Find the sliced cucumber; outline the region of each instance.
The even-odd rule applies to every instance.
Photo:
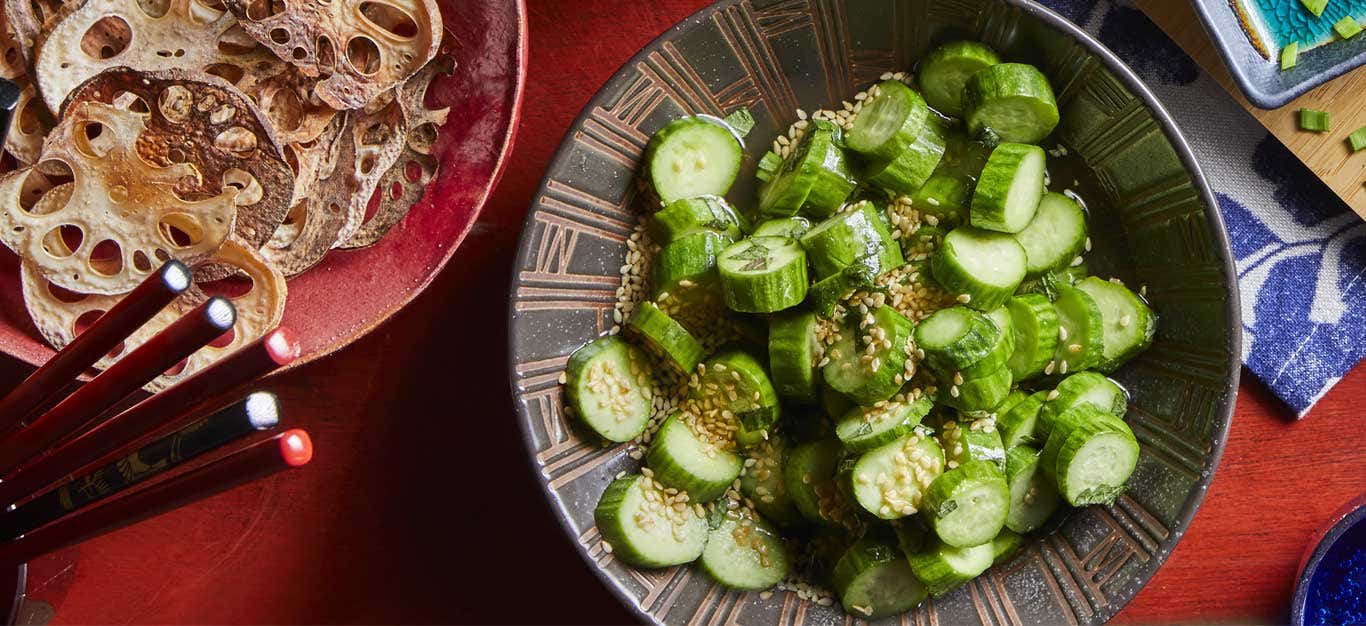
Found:
[[[967,547],[989,542],[1003,528],[1009,507],[1009,490],[1002,472],[991,462],[969,461],[943,473],[931,484],[925,496],[925,502],[930,524],[942,541],[952,546]]]
[[[856,405],[845,396],[832,388],[826,384],[821,384],[821,406],[826,416],[840,416],[845,415],[857,407]]]
[[[940,125],[936,120],[930,120],[922,129],[913,142],[894,158],[871,163],[865,173],[869,183],[898,194],[910,194],[920,188],[935,171],[942,159],[945,149],[945,142]]]
[[[580,348],[570,356],[566,369],[566,394],[574,415],[597,435],[609,441],[620,442],[630,441],[644,431],[653,407],[653,398],[647,372],[647,358],[639,349],[617,336],[603,336]]]
[[[1024,537],[1020,534],[1008,528],[1004,528],[991,542],[993,554],[993,565],[1007,561],[1015,555],[1024,545]]]
[[[757,164],[755,176],[761,183],[766,183],[772,180],[775,175],[782,169],[783,159],[776,153],[771,150],[764,153]]]
[[[719,233],[733,239],[741,238],[740,218],[733,208],[724,198],[717,196],[700,196],[677,200],[669,204],[652,216],[648,223],[651,236],[658,244],[665,245],[687,235],[703,230]]]
[[[837,562],[833,572],[834,586],[847,613],[866,619],[877,619],[905,612],[918,605],[928,597],[929,590],[916,576],[907,559],[896,546],[870,538],[865,538],[853,544]]]
[[[1112,372],[1136,355],[1149,347],[1155,337],[1157,322],[1156,315],[1139,296],[1120,283],[1090,277],[1076,283],[1076,288],[1092,296],[1099,308],[1101,316],[1102,337],[1101,360],[1097,367],[1101,371]]]
[[[983,461],[993,464],[1001,471],[1005,471],[1006,451],[993,418],[980,418],[965,424],[960,421],[947,421],[938,434],[945,452],[946,460],[956,466],[972,461]]]
[[[968,547],[958,547],[950,545],[939,539],[927,548],[908,556],[908,561],[917,578],[927,586],[931,594],[936,597],[942,596],[981,574],[991,567],[994,557],[994,550],[991,543],[985,543]]]
[[[780,409],[778,398],[764,367],[760,361],[744,350],[734,349],[721,353],[704,363],[705,370],[690,393],[690,398],[708,428],[698,434],[705,440],[711,442],[724,441],[728,436],[742,447],[755,445],[768,438],[770,429],[778,420]]]
[[[937,541],[932,530],[924,522],[922,517],[914,516],[891,522],[899,547],[908,556],[921,551],[932,542]]]
[[[1015,335],[1012,318],[1008,310],[1003,306],[989,312],[985,315],[998,329],[996,340],[989,351],[983,358],[960,370],[961,375],[965,378],[977,378],[986,376],[1005,366],[1015,350]]]
[[[701,343],[678,322],[658,308],[653,302],[644,301],[639,303],[626,325],[626,332],[652,352],[673,369],[681,373],[691,373],[702,360],[705,350]]]
[[[1042,440],[1047,438],[1058,416],[1075,407],[1087,403],[1120,418],[1127,412],[1128,397],[1126,392],[1116,383],[1102,375],[1094,372],[1077,372],[1068,376],[1060,381],[1053,393],[1047,394],[1051,399],[1044,402],[1039,415],[1038,435]]]
[[[647,147],[644,157],[646,176],[653,186],[662,203],[666,205],[680,199],[706,195],[724,196],[737,177],[743,156],[742,143],[733,129],[720,119],[705,115],[694,115],[675,120],[654,134]]]
[[[912,206],[923,216],[933,216],[941,228],[952,228],[968,221],[972,195],[970,182],[963,177],[936,173],[911,195]]]
[[[690,563],[701,556],[707,541],[708,529],[706,522],[689,504],[686,493],[668,494],[662,485],[647,477],[636,474],[616,479],[605,490],[594,512],[595,523],[603,539],[622,560],[639,567],[656,568]],[[682,507],[673,507],[680,502]]]
[[[1007,412],[1022,403],[1031,395],[1019,389],[1012,389],[1005,399],[1001,404],[997,406],[994,412],[994,416],[998,419]]]
[[[770,236],[785,237],[797,239],[806,233],[811,227],[810,221],[803,217],[790,217],[764,221],[757,226],[752,234],[753,237]]]
[[[938,111],[951,116],[960,116],[962,112],[962,91],[969,77],[983,69],[1000,63],[1000,59],[994,51],[984,44],[973,41],[956,41],[941,45],[927,55],[920,65],[917,77],[926,101]]]
[[[869,326],[867,318],[862,320],[858,329],[847,329],[841,333],[841,339],[827,349],[826,356],[830,360],[821,370],[827,384],[860,405],[869,406],[891,397],[905,383],[907,362],[914,326],[911,322],[890,306],[884,304],[868,314],[873,323]],[[865,343],[865,339],[871,339],[871,343]]]
[[[735,311],[754,313],[779,311],[797,305],[805,299],[808,287],[806,254],[795,239],[779,237],[751,237],[734,244],[724,250],[717,260],[723,296],[728,307]]]
[[[915,340],[918,348],[924,351],[926,362],[942,376],[952,377],[954,373],[978,363],[988,356],[1000,341],[1000,330],[992,320],[982,313],[962,306],[955,306],[936,311],[918,324],[915,330]]]
[[[818,399],[817,376],[817,356],[820,345],[817,336],[818,320],[814,312],[793,310],[775,314],[769,318],[768,353],[772,382],[780,398],[798,405],[814,405]]]
[[[1027,260],[1026,270],[1029,276],[1038,276],[1052,270],[1059,270],[1069,267],[1076,257],[1084,252],[1087,235],[1086,216],[1080,205],[1064,194],[1049,192],[1043,195],[1037,205],[1032,221],[1015,235],[1025,251]]]
[[[1001,433],[1003,444],[1008,450],[1020,445],[1041,445],[1046,439],[1037,434],[1037,424],[1040,413],[1049,391],[1041,391],[1030,395],[1021,402],[1005,411],[997,420],[997,428]]]
[[[994,411],[1009,395],[1013,381],[1009,368],[1001,367],[992,372],[975,378],[963,378],[961,384],[955,380],[941,380],[939,388],[939,402],[962,411]]]
[[[1036,144],[1049,135],[1059,122],[1059,115],[1055,97],[1046,77],[1034,66],[1016,63],[1002,63],[979,70],[967,80],[962,95],[962,101],[966,124],[970,132],[979,136],[989,133],[1005,142]]]
[[[789,495],[800,513],[809,521],[832,526],[847,526],[853,518],[854,513],[843,491],[837,484],[836,475],[842,448],[838,441],[831,438],[799,445],[789,451],[783,471],[783,478]]]
[[[830,276],[820,280],[812,285],[807,293],[813,308],[819,316],[830,317],[839,302],[855,291],[872,286],[876,278],[876,273],[865,265],[851,265]]]
[[[1034,218],[1044,192],[1045,152],[1037,146],[1015,143],[1001,143],[992,152],[976,185],[971,204],[971,224],[978,228],[1007,233],[1018,233],[1026,228]]]
[[[678,413],[667,419],[655,435],[646,456],[646,463],[653,471],[653,478],[667,487],[672,487],[688,492],[691,502],[706,503],[722,495],[735,479],[739,477],[743,466],[742,459],[734,453],[710,443],[693,431],[689,422],[698,423],[699,419],[686,420]]]
[[[870,158],[888,160],[898,157],[915,142],[933,116],[924,99],[908,86],[898,80],[886,80],[877,85],[873,96],[865,101],[850,130],[845,137],[846,144],[849,148]]]
[[[1084,262],[1061,269],[1050,270],[1036,277],[1026,279],[1017,290],[1017,295],[1032,294],[1044,295],[1051,301],[1057,297],[1057,289],[1061,286],[1070,286],[1089,275],[1088,265]]]
[[[1049,472],[1064,499],[1074,506],[1086,506],[1094,504],[1110,504],[1124,491],[1126,482],[1136,468],[1139,451],[1139,446],[1130,428],[1118,418],[1092,405],[1081,405],[1057,417],[1041,458],[1045,471]]]
[[[918,399],[905,402],[892,400],[879,402],[872,407],[855,407],[835,424],[835,434],[848,452],[862,452],[884,445],[911,433],[933,407],[933,401],[926,395]]]
[[[836,211],[857,185],[842,150],[838,145],[839,129],[832,123],[816,120],[784,161],[782,166],[760,190],[759,210],[762,215],[777,217],[789,217],[803,209],[817,217],[823,217]]]
[[[960,301],[975,309],[988,311],[1003,305],[1023,280],[1025,273],[1025,254],[1019,244],[1009,235],[967,227],[958,227],[947,234],[939,250],[931,260],[931,269],[934,277],[946,291],[959,295]]]
[[[1099,364],[1102,357],[1103,339],[1102,320],[1098,304],[1088,293],[1072,286],[1060,285],[1057,289],[1057,297],[1054,304],[1059,322],[1058,346],[1053,361],[1045,370],[1045,374],[1058,376],[1091,368]]]
[[[656,256],[654,270],[654,295],[657,299],[662,293],[679,293],[681,286],[696,286],[709,287],[717,282],[717,260],[722,251],[733,241],[724,234],[708,231],[700,231],[683,237],[664,246]]]
[[[746,467],[740,478],[740,492],[752,501],[757,511],[770,521],[784,527],[801,524],[803,519],[788,493],[783,478],[784,460],[788,447],[784,437],[771,437],[745,450]]]
[[[1054,307],[1047,297],[1037,294],[1025,294],[1012,297],[1007,302],[1006,306],[1011,315],[1015,344],[1013,353],[1007,363],[1016,381],[1028,380],[1043,373],[1053,359],[1058,348],[1058,317]]]
[[[926,431],[914,430],[910,433],[865,453],[854,464],[850,477],[854,498],[865,510],[882,519],[896,519],[915,514],[921,507],[921,503],[930,484],[938,478],[943,470],[945,462],[942,449]]]
[[[877,208],[870,202],[864,201],[849,210],[841,212],[819,223],[800,238],[801,246],[805,248],[814,278],[819,281],[831,277],[847,267],[858,265],[866,267],[875,275],[882,274],[905,263],[899,246],[892,237]]]
[[[1028,533],[1041,527],[1059,506],[1059,495],[1054,485],[1048,478],[1040,465],[1041,452],[1028,446],[1021,445],[1011,448],[1006,455],[1006,479],[1010,489],[1010,505],[1005,524],[1008,529],[1020,533]]]
[[[715,527],[710,530],[705,548],[700,557],[699,564],[703,571],[725,587],[744,590],[760,590],[772,587],[786,578],[790,565],[786,549],[781,537],[762,518],[745,508],[722,512]]]

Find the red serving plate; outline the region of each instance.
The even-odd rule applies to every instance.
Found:
[[[443,47],[453,52],[458,65],[453,75],[438,77],[426,96],[429,107],[450,106],[448,122],[441,128],[434,152],[440,162],[440,172],[420,203],[377,244],[361,250],[333,250],[319,266],[289,280],[288,301],[283,323],[297,331],[304,351],[295,366],[334,352],[376,328],[419,294],[443,267],[468,232],[500,176],[512,146],[520,111],[527,56],[526,10],[524,0],[438,0],[448,37]],[[24,307],[19,280],[19,258],[0,247],[0,350],[35,366],[46,361],[54,351],[41,340]]]

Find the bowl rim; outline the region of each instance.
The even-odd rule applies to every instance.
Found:
[[[1212,231],[1224,272],[1230,279],[1230,288],[1224,307],[1231,329],[1226,346],[1231,375],[1222,393],[1229,400],[1213,433],[1215,443],[1210,453],[1208,467],[1183,505],[1169,538],[1173,550],[1185,533],[1206,496],[1225,447],[1234,413],[1241,374],[1242,334],[1240,293],[1228,235],[1217,201],[1189,144],[1171,116],[1142,80],[1118,56],[1080,27],[1034,0],[999,0],[1025,12],[1078,41],[1149,108],[1183,164],[1206,207],[1206,227]],[[508,358],[507,373],[518,425],[527,454],[527,463],[546,499],[546,504],[582,562],[619,602],[643,623],[658,624],[659,620],[644,610],[619,581],[597,565],[578,542],[575,530],[562,510],[565,506],[559,495],[540,474],[536,461],[537,450],[530,424],[516,404],[516,359]],[[681,20],[653,39],[628,59],[600,86],[566,129],[566,134],[582,125],[602,98],[601,89],[624,75],[656,49],[684,30],[705,20],[715,13],[741,3],[746,0],[717,0]],[[509,284],[507,341],[509,356],[516,354],[516,295],[519,278],[518,269],[524,266],[531,252],[524,236],[535,222],[536,200],[548,192],[552,166],[568,155],[573,143],[562,140],[552,157],[523,222],[517,253]],[[1149,576],[1134,594],[1096,613],[1097,623],[1108,621],[1121,611],[1156,574],[1172,551],[1158,551],[1151,556],[1155,563]]]
[[[1334,514],[1325,528],[1317,532],[1309,543],[1301,562],[1290,607],[1290,623],[1296,626],[1303,626],[1305,622],[1305,611],[1311,581],[1326,555],[1347,532],[1359,525],[1366,524],[1366,494],[1362,494],[1345,505]]]

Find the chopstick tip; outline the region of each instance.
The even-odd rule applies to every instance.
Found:
[[[308,463],[313,455],[313,448],[311,440],[307,432],[301,429],[292,429],[280,435],[279,440],[279,448],[282,459],[291,467],[299,467]]]
[[[188,267],[181,262],[173,259],[166,262],[162,267],[159,272],[164,285],[171,291],[175,293],[181,293],[188,289],[192,282],[192,274]]]
[[[249,422],[255,430],[267,430],[279,424],[281,412],[277,396],[269,392],[252,392],[243,402],[244,409]]]
[[[295,333],[287,327],[281,326],[269,332],[264,338],[264,345],[270,358],[278,365],[282,366],[292,362],[301,355],[301,346]]]

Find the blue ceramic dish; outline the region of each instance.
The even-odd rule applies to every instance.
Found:
[[[1343,600],[1344,590],[1355,584],[1355,592],[1349,595],[1356,601],[1346,603],[1355,604],[1355,618],[1347,618],[1346,623],[1361,621],[1366,614],[1366,580],[1361,580],[1361,572],[1366,566],[1366,497],[1349,506],[1347,512],[1326,532],[1308,556],[1301,570],[1291,605],[1291,623],[1297,626],[1325,623],[1324,616],[1332,612],[1346,613]],[[1326,600],[1336,592],[1339,597],[1337,603]],[[1348,580],[1355,575],[1356,581]],[[1337,619],[1334,623],[1345,623]]]
[[[1291,70],[1282,71],[1279,66],[1279,45],[1274,41],[1266,41],[1261,52],[1252,42],[1245,29],[1245,20],[1252,19],[1239,6],[1275,5],[1295,19],[1273,14],[1267,21],[1278,24],[1286,29],[1299,29],[1321,35],[1338,15],[1326,11],[1316,27],[1303,23],[1311,16],[1294,0],[1192,0],[1195,8],[1224,62],[1244,95],[1256,106],[1266,109],[1275,109],[1317,86],[1366,63],[1366,36],[1358,36],[1346,41],[1338,40],[1307,50],[1302,42],[1298,62]],[[1335,3],[1329,3],[1329,11],[1345,11],[1346,4],[1334,8]]]

